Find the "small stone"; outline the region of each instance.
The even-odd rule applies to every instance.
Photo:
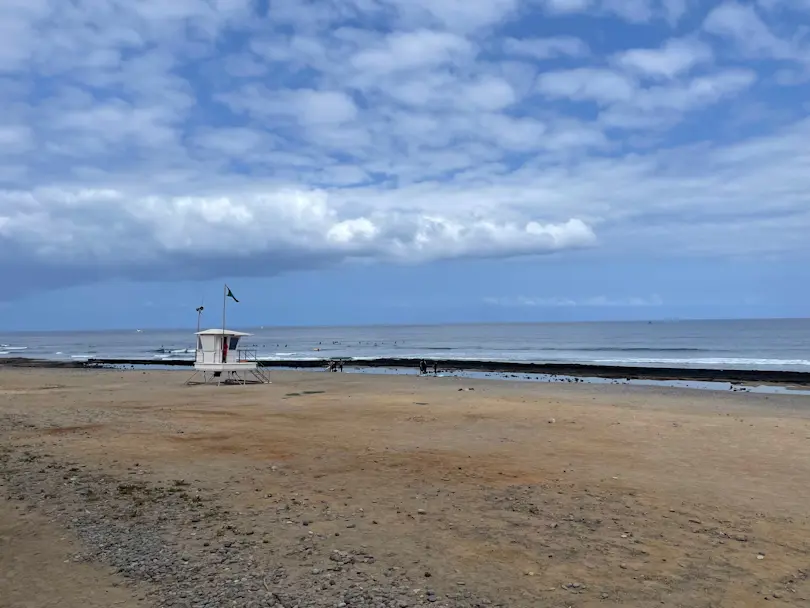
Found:
[[[549,418],[548,420],[548,424],[554,424],[556,422],[555,418]]]
[[[426,514],[426,510],[424,509],[418,509],[417,512],[418,514],[422,515]]]

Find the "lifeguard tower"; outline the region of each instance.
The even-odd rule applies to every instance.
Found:
[[[224,329],[210,329],[196,332],[197,342],[195,364],[194,362],[195,373],[186,384],[258,384],[270,383],[269,374],[260,367],[255,349],[239,348],[239,342],[242,338],[253,334]],[[202,373],[202,381],[196,379]]]

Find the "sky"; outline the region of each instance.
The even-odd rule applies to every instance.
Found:
[[[808,316],[810,300],[810,0],[71,0],[2,0],[0,15],[0,330],[193,326],[200,303],[211,325],[220,317],[224,282],[241,301],[228,306],[233,326]]]

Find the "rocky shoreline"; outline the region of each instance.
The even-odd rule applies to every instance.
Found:
[[[553,376],[626,380],[722,382],[782,385],[802,387],[810,386],[810,373],[802,372],[771,370],[704,369],[680,367],[651,367],[556,363],[528,363],[476,360],[435,360],[441,370],[455,372],[486,372],[503,374]],[[76,369],[115,366],[152,366],[189,367],[193,365],[193,361],[185,360],[124,359],[91,359],[87,361],[66,361],[19,358],[0,359],[0,367],[23,367]],[[418,369],[419,361],[414,359],[388,358],[361,360],[343,360],[343,365],[350,369]],[[286,360],[260,361],[261,365],[266,368],[307,369],[323,368],[330,363],[328,359],[312,360]]]

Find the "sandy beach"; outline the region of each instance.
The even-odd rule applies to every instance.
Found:
[[[739,607],[769,605],[806,606],[810,600],[810,397],[604,385],[523,383],[499,381],[274,371],[271,386],[183,386],[187,373],[98,370],[1,369],[0,382],[0,607],[189,606],[374,606],[638,606]]]

